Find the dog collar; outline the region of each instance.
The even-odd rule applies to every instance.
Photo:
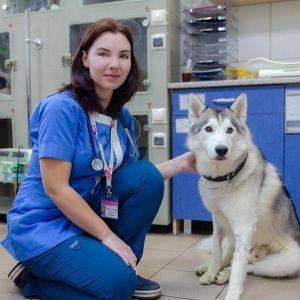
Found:
[[[234,171],[227,174],[223,176],[220,176],[212,178],[211,176],[205,176],[203,175],[204,178],[211,181],[218,182],[228,181],[230,183],[233,178],[239,173],[244,166],[247,160],[247,155],[246,157],[242,162]]]

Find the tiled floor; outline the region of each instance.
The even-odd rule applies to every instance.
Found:
[[[227,285],[211,285],[205,286],[200,285],[194,271],[196,265],[209,261],[209,253],[199,249],[200,242],[205,236],[197,234],[187,235],[179,235],[175,236],[170,233],[151,233],[147,235],[144,255],[138,267],[138,271],[141,276],[146,277],[158,282],[162,288],[162,295],[161,300],[168,300],[172,299],[183,300],[193,299],[206,300],[224,300],[227,289]],[[285,280],[284,279],[276,280],[248,276],[246,280],[245,287],[241,300],[296,300],[300,298],[300,273],[296,278]],[[1,294],[0,299],[7,300],[15,300],[24,299],[19,291],[7,277],[8,271],[14,266],[15,262],[1,246],[0,249],[0,288]],[[6,226],[5,222],[0,222],[0,240],[6,235]]]

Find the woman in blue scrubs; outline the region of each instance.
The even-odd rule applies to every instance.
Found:
[[[129,30],[121,23],[111,19],[103,19],[91,25],[86,32],[73,59],[71,83],[65,86],[56,94],[43,99],[30,117],[30,135],[32,143],[32,155],[25,179],[7,216],[8,235],[1,243],[7,250],[19,262],[10,273],[8,277],[21,289],[25,298],[54,299],[115,299],[126,300],[132,297],[136,299],[158,299],[162,293],[159,284],[138,276],[136,266],[142,257],[145,237],[155,217],[162,201],[164,189],[163,181],[182,171],[196,172],[194,157],[190,152],[156,166],[145,160],[138,161],[137,145],[134,139],[134,126],[130,113],[124,106],[134,95],[140,83],[139,69],[133,51],[133,42]]]

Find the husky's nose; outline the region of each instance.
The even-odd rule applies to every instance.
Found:
[[[225,156],[228,151],[228,147],[223,145],[219,145],[215,147],[215,150],[217,154],[221,157]]]

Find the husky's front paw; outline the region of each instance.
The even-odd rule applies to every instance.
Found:
[[[224,300],[238,300],[240,299],[239,294],[238,292],[232,290],[228,290],[228,291]]]
[[[215,283],[216,275],[216,274],[206,272],[206,273],[201,276],[199,280],[200,284],[205,285],[206,285],[210,284]]]
[[[209,265],[210,264],[202,264],[204,265],[197,266],[195,269],[196,274],[200,276],[207,272]]]
[[[221,285],[229,281],[231,272],[231,268],[229,267],[230,268],[226,268],[219,272],[217,276],[216,277],[216,283],[219,285]]]

